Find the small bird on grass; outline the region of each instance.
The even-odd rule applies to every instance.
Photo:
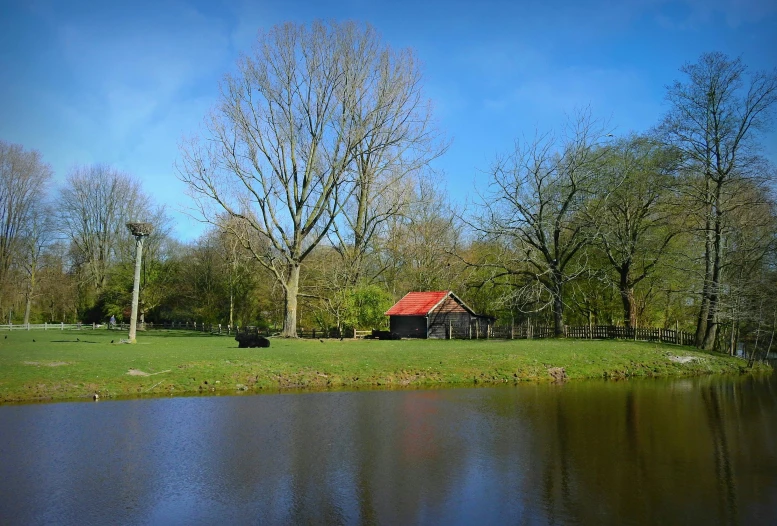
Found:
[[[114,340],[110,340],[112,341],[109,343],[113,344],[114,342]]]
[[[324,343],[324,340],[322,339],[318,340],[322,343]]]
[[[34,339],[31,341],[36,342],[36,340]]]
[[[80,342],[80,338],[77,338],[77,342]]]

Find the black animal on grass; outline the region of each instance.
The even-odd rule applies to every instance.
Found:
[[[270,341],[266,338],[255,333],[239,333],[235,336],[235,340],[239,343],[238,348],[270,348]]]
[[[380,330],[373,330],[372,333],[371,338],[375,339],[384,340],[398,340],[402,338],[399,335],[390,331]]]

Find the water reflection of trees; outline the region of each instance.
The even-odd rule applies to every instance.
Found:
[[[753,430],[748,422],[765,423],[764,416],[775,409],[775,400],[755,391],[752,378],[736,381],[707,378],[671,382],[605,383],[532,386],[507,389],[347,394],[331,406],[324,394],[315,409],[294,409],[289,437],[292,503],[291,521],[310,521],[312,511],[334,520],[420,522],[431,519],[456,522],[484,519],[590,523],[640,517],[648,523],[706,519],[733,523],[747,518],[756,492],[748,482],[758,459],[741,457],[764,448],[774,428]],[[309,442],[315,436],[317,441],[336,444],[333,450],[324,451]],[[776,494],[773,482],[770,490],[759,494]]]
[[[106,404],[97,412],[72,405],[61,431],[50,425],[22,425],[23,430],[47,437],[36,450],[47,453],[19,468],[4,466],[5,473],[15,473],[23,488],[50,477],[56,485],[73,484],[55,491],[53,501],[72,516],[88,505],[82,489],[92,487],[94,502],[115,507],[116,516],[132,521],[161,522],[173,516],[177,521],[203,522],[214,519],[268,523],[480,523],[484,522],[597,523],[760,522],[777,517],[772,503],[777,496],[777,418],[777,398],[773,382],[745,377],[736,380],[711,378],[648,382],[594,382],[459,390],[342,393],[166,400]],[[79,443],[97,424],[103,432],[90,445],[93,459]],[[109,489],[97,487],[91,480],[110,481]],[[68,455],[79,455],[78,460],[61,461]]]
[[[520,494],[533,495],[532,486],[539,485],[546,521],[594,523],[638,517],[646,523],[673,523],[683,519],[698,521],[706,518],[713,522],[751,522],[765,516],[762,512],[777,493],[774,446],[767,443],[777,430],[777,420],[766,415],[775,415],[775,396],[765,396],[758,379],[744,378],[738,381],[704,378],[681,383],[663,382],[595,386],[591,384],[568,385],[556,389],[539,387],[527,406],[533,409],[526,413],[534,428],[531,449],[540,464],[528,486],[520,489]],[[754,471],[770,474],[771,478],[760,491],[753,487]],[[758,469],[764,460],[768,465]]]

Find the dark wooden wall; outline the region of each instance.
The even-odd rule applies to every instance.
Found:
[[[390,331],[402,337],[407,337],[426,338],[426,330],[427,328],[425,316],[390,316]]]

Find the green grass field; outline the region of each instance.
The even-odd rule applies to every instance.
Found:
[[[389,387],[487,384],[524,381],[552,381],[548,368],[563,367],[570,379],[611,377],[692,375],[715,373],[742,373],[746,364],[742,360],[683,347],[624,341],[542,340],[493,340],[467,341],[413,340],[391,341],[357,340],[293,340],[273,339],[270,349],[239,349],[233,338],[183,331],[141,331],[136,345],[110,343],[127,337],[124,332],[103,330],[65,331],[64,330],[0,332],[0,402],[91,398],[96,392],[102,398],[176,394],[253,392],[284,389],[382,388]]]

